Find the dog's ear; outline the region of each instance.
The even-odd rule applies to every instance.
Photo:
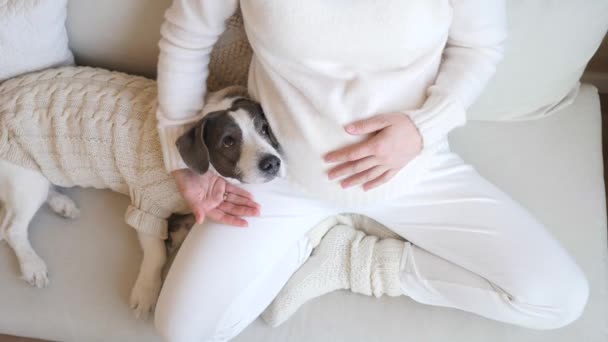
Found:
[[[211,119],[225,113],[225,111],[216,111],[207,114],[188,131],[176,140],[176,145],[181,156],[187,166],[194,171],[200,174],[204,174],[209,169],[210,163],[210,157],[208,149],[205,143],[204,134],[206,122]]]
[[[188,167],[199,174],[204,174],[209,168],[210,159],[208,150],[204,142],[203,131],[204,133],[205,117],[198,122],[189,130],[176,140],[176,145],[183,160]]]

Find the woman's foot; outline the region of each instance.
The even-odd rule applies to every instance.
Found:
[[[292,277],[273,302],[262,315],[265,321],[272,326],[278,326],[286,320],[302,305],[312,299],[336,290],[350,289],[354,292],[370,296],[374,295],[378,297],[384,294],[394,296],[402,294],[400,287],[399,274],[399,266],[405,243],[399,240],[391,239],[380,240],[375,236],[368,235],[347,225],[338,225],[328,231],[307,261]]]
[[[291,278],[273,302],[262,315],[264,319],[270,326],[278,326],[286,320],[303,304],[309,300],[336,290],[350,288],[349,276],[350,272],[350,250],[354,241],[362,239],[366,234],[345,225],[338,225],[328,231],[310,257]]]

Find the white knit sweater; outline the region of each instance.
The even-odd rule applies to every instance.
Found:
[[[225,21],[240,5],[248,37],[254,52],[249,74],[249,90],[261,103],[284,150],[290,178],[305,189],[322,197],[358,204],[397,196],[407,190],[424,175],[436,147],[445,140],[449,131],[465,122],[465,111],[479,95],[502,55],[502,45],[506,36],[504,0],[385,0],[335,1],[317,0],[295,1],[273,0],[174,0],[162,29],[161,51],[158,69],[159,95],[159,128],[167,170],[184,167],[173,143],[185,124],[197,119],[196,114],[202,105],[211,49],[225,27]],[[336,181],[328,181],[326,173],[330,166],[322,161],[323,154],[363,139],[347,135],[342,126],[356,120],[391,112],[401,112],[411,117],[421,133],[424,146],[422,153],[389,183],[366,193],[359,187],[343,190]]]
[[[167,237],[167,218],[174,212],[183,211],[186,207],[171,176],[165,170],[162,159],[162,152],[156,128],[157,122],[154,114],[157,106],[156,82],[148,79],[105,70],[83,67],[65,67],[29,74],[0,83],[0,159],[41,172],[54,184],[65,187],[79,186],[110,189],[130,196],[132,201],[126,213],[126,222],[136,229],[163,238]]]

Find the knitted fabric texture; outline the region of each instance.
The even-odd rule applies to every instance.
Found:
[[[156,128],[156,83],[148,79],[105,70],[85,67],[64,67],[25,75],[0,84],[0,158],[20,166],[40,172],[54,184],[63,187],[79,186],[106,189],[129,195],[132,201],[126,212],[126,222],[137,230],[163,238],[167,237],[167,219],[172,213],[185,209],[185,205],[171,177],[166,173]]]
[[[253,55],[253,51],[246,35],[243,24],[243,18],[239,9],[234,15],[229,18],[226,24],[226,29],[214,46],[211,55],[209,66],[209,76],[207,80],[207,85],[208,91],[216,91],[229,86],[238,85],[246,87],[249,67]]]
[[[343,224],[339,224],[327,232],[313,252],[310,258],[295,273],[270,305],[261,316],[270,326],[277,326],[288,319],[302,305],[312,299],[337,290],[346,289],[369,296],[398,296],[403,295],[400,278],[401,272],[400,268],[402,256],[409,243],[402,240],[388,238],[380,240],[377,236],[367,235],[361,231]]]

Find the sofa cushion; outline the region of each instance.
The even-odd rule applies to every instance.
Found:
[[[608,27],[608,0],[506,0],[508,14],[509,36],[503,61],[499,66],[496,74],[482,95],[469,111],[469,119],[482,120],[515,120],[534,119],[553,113],[573,101],[578,90],[579,82],[587,64],[601,43]]]
[[[55,66],[73,64],[73,56],[68,47],[68,40],[66,28],[67,0],[0,0],[0,82],[14,76]]]
[[[591,291],[589,302],[581,319],[566,328],[554,331],[533,331],[498,323],[459,311],[418,304],[405,297],[377,299],[338,291],[308,303],[285,324],[273,330],[258,319],[238,337],[235,341],[425,341],[484,342],[490,340],[500,342],[603,342],[607,341],[608,293],[608,268],[605,203],[602,169],[599,101],[595,89],[585,85],[574,104],[551,117],[528,123],[472,123],[452,135],[453,148],[484,175],[529,209],[539,218],[575,257],[590,281]],[[31,224],[30,235],[33,246],[48,263],[51,283],[47,289],[33,289],[19,278],[17,262],[12,252],[4,242],[0,244],[0,333],[36,337],[61,341],[160,341],[150,322],[137,322],[128,308],[129,291],[137,275],[141,254],[134,230],[124,223],[123,216],[129,201],[126,197],[106,191],[74,189],[69,192],[81,207],[81,218],[68,222],[43,207]]]

